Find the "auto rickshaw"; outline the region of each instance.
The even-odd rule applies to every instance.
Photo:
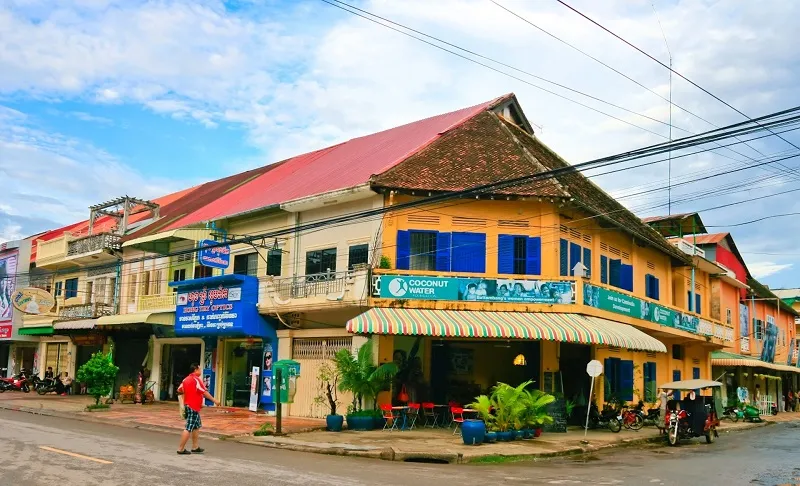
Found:
[[[664,426],[664,432],[670,445],[675,446],[679,445],[680,441],[705,436],[707,443],[713,443],[719,435],[717,429],[720,424],[721,406],[720,382],[708,380],[693,379],[673,382],[661,385],[661,389],[686,392],[683,400],[670,400],[667,405],[668,409]],[[700,396],[700,390],[712,389],[712,396]]]

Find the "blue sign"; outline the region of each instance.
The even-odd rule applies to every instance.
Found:
[[[517,303],[571,304],[575,302],[575,283],[571,281],[552,281],[513,279],[454,277],[399,276],[381,275],[380,280],[379,296],[380,298],[458,301]]]
[[[250,336],[277,339],[275,329],[266,322],[257,310],[258,290],[258,278],[234,274],[169,283],[178,289],[176,310],[175,331],[176,336]]]
[[[222,269],[226,269],[230,264],[230,245],[215,246],[220,244],[219,242],[211,240],[204,240],[200,242],[200,249],[198,253],[198,261],[200,265],[213,268]]]

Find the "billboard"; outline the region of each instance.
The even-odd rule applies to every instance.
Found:
[[[765,328],[763,344],[761,355],[761,360],[769,363],[773,363],[775,358],[776,344],[778,333],[778,329],[773,316],[767,316],[766,328]]]
[[[13,315],[12,295],[15,291],[18,257],[17,252],[14,252],[0,257],[0,321],[8,321],[12,319]]]
[[[571,304],[575,302],[575,283],[571,281],[536,280],[489,278],[453,277],[401,276],[382,275],[379,281],[379,294],[380,298],[486,302],[540,304]]]
[[[739,304],[740,310],[739,317],[740,333],[740,337],[749,337],[749,308],[744,304]]]

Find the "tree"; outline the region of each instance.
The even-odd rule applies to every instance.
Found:
[[[398,373],[398,366],[392,362],[376,366],[373,362],[372,342],[369,341],[359,348],[357,355],[353,356],[351,352],[345,349],[340,350],[334,357],[336,368],[340,376],[339,391],[349,391],[353,393],[353,411],[359,411],[362,407],[364,398],[370,398],[376,400],[378,392],[388,389],[391,383],[391,379]]]
[[[90,360],[80,367],[77,373],[77,377],[78,381],[87,384],[88,393],[94,397],[96,401],[95,404],[98,405],[102,397],[109,395],[112,391],[119,368],[112,361],[111,353],[106,354],[98,352],[93,354]]]

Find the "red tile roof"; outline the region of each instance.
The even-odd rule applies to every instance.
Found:
[[[713,244],[717,244],[724,240],[730,233],[716,233],[714,234],[694,235],[684,236],[684,240],[690,243],[700,245]]]

